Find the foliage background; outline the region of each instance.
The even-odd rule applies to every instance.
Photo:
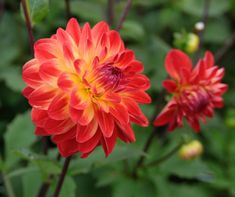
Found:
[[[88,159],[80,159],[78,155],[74,156],[60,196],[70,197],[79,196],[85,197],[96,196],[128,197],[159,196],[164,197],[173,196],[177,197],[186,196],[196,197],[235,196],[235,84],[234,80],[235,68],[234,56],[235,52],[235,0],[210,0],[208,19],[203,37],[203,46],[198,55],[202,56],[205,50],[210,50],[216,54],[227,44],[231,45],[218,64],[225,66],[226,72],[224,82],[229,83],[229,90],[225,96],[225,107],[217,112],[213,119],[202,126],[202,133],[196,134],[187,126],[172,133],[157,132],[148,153],[143,153],[143,147],[153,128],[141,128],[133,125],[137,139],[135,144],[124,144],[120,142],[107,160],[99,147]],[[13,197],[17,196],[29,197],[36,196],[42,182],[46,180],[53,174],[50,190],[48,196],[52,195],[56,183],[57,177],[61,170],[63,159],[56,161],[57,152],[52,143],[47,156],[42,154],[42,139],[33,135],[34,127],[31,122],[28,104],[21,94],[24,85],[21,78],[22,65],[32,57],[30,50],[25,23],[19,1],[13,0],[0,0],[0,7],[0,143],[0,195]],[[161,98],[162,90],[161,82],[167,77],[164,67],[164,59],[166,54],[173,45],[173,36],[175,32],[192,32],[195,23],[202,20],[205,0],[133,0],[131,8],[120,32],[128,48],[133,49],[136,53],[137,58],[145,64],[145,73],[150,77],[152,86],[149,92],[153,98],[153,104],[143,106],[143,110],[150,120],[154,116],[155,110],[160,111],[166,102],[166,98]],[[66,17],[65,4],[64,0],[28,0],[35,38],[49,37],[59,26],[65,27],[67,21]],[[191,161],[186,161],[179,158],[177,154],[159,165],[138,169],[138,179],[133,178],[132,173],[138,159],[142,155],[146,156],[145,164],[155,160],[166,154],[176,146],[184,135],[191,139],[199,139],[204,146],[204,153],[201,157]],[[76,17],[81,24],[88,20],[92,25],[99,21],[107,19],[107,0],[70,0],[72,16]],[[115,14],[113,27],[114,29],[126,4],[126,0],[115,0]],[[198,54],[192,54],[192,58],[196,60]]]

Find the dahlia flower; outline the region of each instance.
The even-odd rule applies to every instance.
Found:
[[[155,120],[153,125],[158,126],[168,124],[168,130],[171,131],[178,127],[183,127],[183,118],[184,116],[190,125],[195,131],[199,131],[200,127],[199,120],[206,121],[206,117],[212,117],[214,113],[214,108],[219,108],[223,107],[223,101],[222,96],[228,88],[226,84],[220,83],[224,75],[224,68],[220,68],[214,65],[214,58],[212,52],[206,52],[204,58],[199,61],[193,69],[192,63],[188,56],[179,50],[173,48],[168,54],[165,61],[165,67],[168,73],[172,79],[168,79],[163,82],[163,85],[167,91],[171,93],[172,97],[166,106]]]
[[[108,25],[104,22],[100,22],[91,29],[88,22],[82,28],[78,23],[76,19],[72,18],[68,23],[66,29],[58,28],[57,32],[49,38],[44,38],[37,41],[34,46],[34,58],[26,63],[23,67],[23,79],[27,85],[23,92],[32,107],[32,120],[36,126],[35,134],[41,136],[52,136],[52,140],[57,146],[61,155],[67,157],[77,152],[81,152],[81,157],[87,157],[97,146],[102,145],[104,151],[107,157],[112,151],[118,138],[125,142],[135,142],[135,137],[131,125],[132,122],[143,126],[148,126],[148,120],[141,111],[138,104],[150,103],[151,99],[145,91],[151,86],[149,80],[145,75],[141,74],[143,67],[142,63],[136,60],[133,51],[126,49],[120,37],[118,32],[109,29]]]

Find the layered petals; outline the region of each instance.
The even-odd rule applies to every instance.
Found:
[[[200,120],[204,122],[206,121],[206,117],[212,117],[214,113],[214,108],[219,108],[223,107],[223,100],[222,95],[227,91],[228,87],[226,84],[221,83],[222,79],[224,75],[224,69],[218,67],[214,65],[214,58],[212,52],[206,52],[204,58],[198,61],[198,62],[194,68],[192,68],[191,60],[187,57],[188,56],[181,51],[174,49],[169,52],[166,58],[166,69],[172,79],[168,79],[163,82],[163,85],[167,91],[173,94],[172,98],[155,120],[154,123],[155,126],[160,126],[168,124],[168,130],[173,130],[177,127],[183,127],[183,118],[186,118],[190,125],[196,132],[200,131]]]
[[[41,136],[51,136],[53,141],[57,146],[61,155],[67,157],[78,152],[81,153],[81,157],[87,157],[98,146],[102,146],[106,156],[112,152],[118,138],[127,143],[135,142],[134,132],[131,127],[131,123],[135,123],[143,126],[148,126],[148,120],[140,109],[139,104],[151,103],[151,99],[145,91],[150,87],[150,80],[144,75],[140,73],[143,71],[143,64],[136,59],[133,51],[125,48],[124,44],[118,32],[110,29],[107,23],[103,21],[99,22],[92,28],[88,22],[82,28],[75,18],[69,20],[66,29],[60,28],[49,38],[44,38],[37,41],[34,47],[34,58],[26,63],[23,68],[23,79],[27,85],[22,94],[28,99],[32,109],[32,119],[36,127],[35,134]],[[213,103],[221,104],[217,98]]]

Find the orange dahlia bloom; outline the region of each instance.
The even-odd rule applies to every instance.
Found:
[[[39,39],[34,46],[34,58],[26,63],[23,68],[23,78],[28,86],[22,91],[32,107],[32,119],[36,126],[35,134],[42,136],[52,136],[52,140],[56,143],[62,156],[67,157],[77,152],[81,152],[83,157],[87,156],[99,145],[101,144],[107,157],[111,153],[115,145],[117,137],[126,142],[135,142],[135,137],[131,127],[131,122],[144,126],[148,126],[148,121],[139,108],[139,103],[150,103],[151,99],[145,91],[151,86],[149,80],[145,75],[141,74],[143,67],[142,63],[136,60],[133,51],[126,49],[120,37],[118,32],[109,29],[108,25],[104,22],[97,23],[91,30],[88,22],[82,28],[75,19],[70,19],[65,30],[60,27],[56,33],[49,38]]]
[[[214,113],[214,108],[219,108],[223,107],[223,100],[221,96],[226,92],[228,88],[226,84],[220,83],[224,75],[224,68],[220,68],[214,65],[214,58],[211,52],[206,52],[204,58],[200,60],[193,69],[192,63],[188,56],[179,50],[173,48],[168,54],[166,58],[165,65],[166,70],[172,79],[168,79],[163,82],[163,86],[173,95],[171,99],[163,110],[155,120],[154,123],[155,126],[159,126],[169,124],[168,130],[174,130],[177,126],[182,128],[183,124],[183,117],[185,117],[189,123],[192,128],[196,131],[200,130],[199,120],[205,121],[207,117],[212,117]]]

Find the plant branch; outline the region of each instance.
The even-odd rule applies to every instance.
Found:
[[[128,0],[124,10],[123,11],[123,12],[118,23],[116,30],[119,31],[121,29],[124,22],[128,14],[129,10],[131,6],[132,0]]]
[[[230,36],[232,37],[230,37],[225,41],[224,45],[220,48],[219,49],[215,54],[215,57],[216,63],[222,62],[221,61],[224,57],[225,55],[229,50],[233,45],[234,47],[235,41],[235,32]]]
[[[33,54],[34,43],[34,39],[33,35],[32,26],[29,14],[28,10],[29,12],[26,2],[26,0],[21,0],[23,10],[25,18],[27,28],[29,41],[31,50]]]
[[[167,160],[175,154],[183,144],[182,142],[180,143],[173,149],[168,153],[160,158],[145,165],[141,165],[140,167],[147,167],[154,166],[158,165]]]
[[[51,175],[49,175],[47,180],[43,182],[40,188],[37,196],[40,197],[45,197],[48,190],[50,186],[52,180],[54,176],[52,173]],[[56,158],[57,161],[60,161],[61,157],[59,153],[58,154]]]
[[[201,21],[204,25],[204,29],[202,31],[198,32],[198,34],[200,42],[199,47],[199,52],[202,47],[203,45],[203,40],[204,30],[206,26],[208,19],[209,13],[210,1],[212,0],[204,0],[204,8],[202,17]]]
[[[67,19],[68,19],[72,16],[71,13],[70,0],[65,0],[65,4],[66,12]]]
[[[107,7],[107,20],[109,25],[112,26],[113,25],[114,15],[114,0],[108,0]]]
[[[60,175],[59,180],[57,184],[56,189],[54,193],[54,197],[58,197],[62,187],[64,180],[64,179],[66,175],[66,173],[68,169],[69,164],[71,160],[71,155],[69,158],[68,156],[65,160],[62,171]]]

